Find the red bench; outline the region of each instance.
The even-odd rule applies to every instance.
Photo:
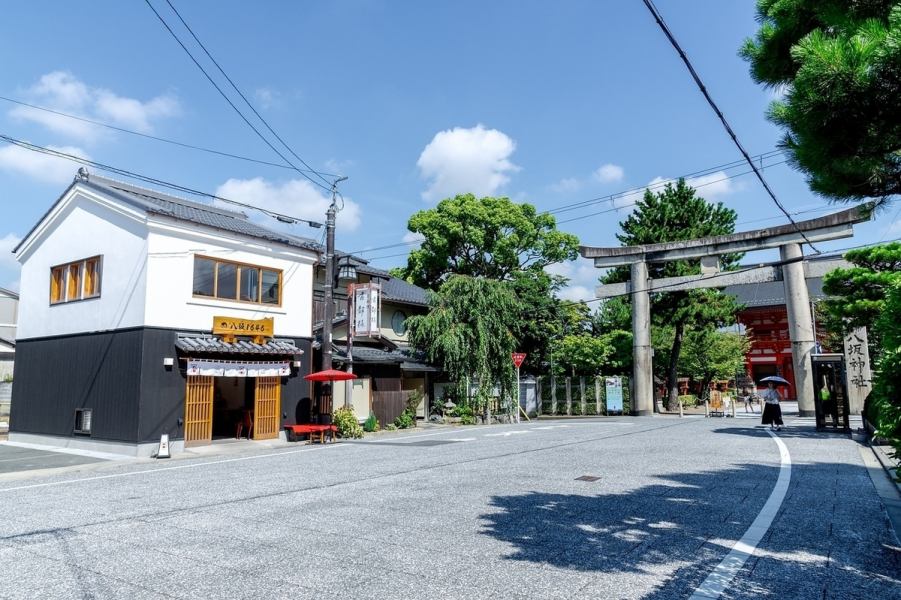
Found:
[[[313,424],[300,424],[298,425],[286,425],[285,428],[290,441],[296,441],[298,435],[309,435],[309,440],[311,444],[318,435],[319,443],[324,443],[327,436],[334,441],[337,430],[336,425]]]

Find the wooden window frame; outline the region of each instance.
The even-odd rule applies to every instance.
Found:
[[[283,270],[276,268],[250,263],[220,259],[206,255],[194,254],[194,260],[201,259],[212,261],[214,265],[213,274],[213,295],[209,296],[193,293],[193,282],[192,286],[192,294],[193,298],[252,305],[266,307],[281,307],[283,299]],[[218,296],[218,276],[220,264],[236,266],[236,298],[223,298]],[[258,300],[241,300],[241,268],[258,270]],[[273,303],[262,302],[263,294],[262,271],[269,271],[278,273],[278,303]],[[192,264],[192,278],[194,268]]]
[[[103,264],[103,255],[96,255],[82,259],[52,266],[50,270],[49,304],[53,306],[95,299],[101,297],[101,291]],[[94,276],[95,292],[90,295],[85,294],[85,271],[88,263],[95,263]],[[53,299],[54,275],[58,270],[62,272],[62,279],[60,283],[60,298]],[[72,269],[77,269],[78,289],[74,296],[70,298],[70,287],[72,283]]]

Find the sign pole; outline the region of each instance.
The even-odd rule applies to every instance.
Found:
[[[516,417],[516,423],[519,424],[520,422],[520,413],[521,401],[520,394],[521,396],[520,373],[520,369],[518,365],[516,369],[517,375],[517,393],[516,398],[517,406],[515,411]]]

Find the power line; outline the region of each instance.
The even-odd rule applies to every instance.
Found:
[[[615,206],[611,208],[559,221],[558,224],[563,224],[578,221],[590,217],[617,211],[621,209],[637,205],[638,199],[619,206]],[[745,171],[736,174],[700,184],[694,186],[695,189],[718,183],[752,173],[752,171]],[[665,186],[669,181],[644,188],[650,190]],[[767,166],[767,168],[780,165],[788,161],[781,161]],[[627,194],[622,197],[624,197],[632,194]]]
[[[279,168],[283,169],[298,170],[291,166],[262,160],[213,149],[136,131],[88,118],[29,103],[0,95],[0,100],[37,110],[102,127],[116,131],[181,147],[209,153],[216,155]],[[322,174],[335,177],[340,175],[322,172]]]
[[[637,187],[585,200],[544,211],[538,214],[543,215],[569,211],[622,198],[648,190],[656,190],[677,179],[684,179],[706,175],[715,172],[744,164],[744,159],[707,168],[649,185]],[[400,242],[372,248],[358,250],[354,253],[363,253],[412,245],[420,241],[412,241],[410,242]],[[575,221],[588,217],[606,213],[635,204],[631,203],[614,209],[591,213],[567,220],[556,222],[560,224]],[[709,182],[698,184],[694,188],[702,187],[748,174],[751,171],[746,171]],[[772,150],[755,156],[756,159],[763,160],[781,154],[782,150]],[[782,161],[764,166],[768,168],[784,164],[788,161]]]
[[[274,151],[284,162],[312,183],[327,191],[331,191],[330,187],[324,185],[300,170],[286,157],[257,129],[237,106],[232,101],[194,56],[151,3],[150,0],[145,0],[146,3],[170,34],[212,85],[231,107],[268,147]]]
[[[245,103],[268,130],[282,145],[295,158],[303,165],[318,176],[328,187],[333,184],[311,167],[282,139],[257,110],[215,59],[184,19],[170,0],[166,0],[166,2],[203,51],[242,99]]]
[[[393,248],[420,243],[422,240],[417,241],[403,242],[397,244],[393,244],[365,250],[357,250],[352,252],[352,254],[363,254],[370,251],[380,250]],[[832,206],[827,205],[816,208],[793,212],[794,216],[815,212],[819,212],[832,209]],[[367,260],[373,261],[386,258],[392,258],[409,255],[409,250],[408,252],[368,258]],[[743,221],[736,224],[744,224],[772,220],[781,218],[781,216],[772,216],[763,218]],[[600,212],[611,212],[619,208],[615,208]],[[562,223],[567,221],[560,221]]]
[[[306,223],[312,227],[317,228],[322,227],[322,223],[273,211],[194,189],[183,185],[170,182],[110,165],[71,154],[34,144],[0,133],[0,140],[31,151],[72,161],[86,166],[90,166],[98,169],[178,191],[211,199],[253,210],[274,218],[284,223]]]
[[[810,241],[800,229],[792,218],[790,214],[779,201],[760,171],[756,166],[748,153],[740,142],[737,136],[722,112],[712,98],[692,64],[663,19],[652,0],[642,0],[669,41],[681,58],[702,94],[721,122],[726,131],[772,200],[814,252],[820,252]]]
[[[555,214],[575,210],[587,206],[614,200],[617,198],[637,193],[649,188],[663,187],[665,184],[678,179],[686,179],[700,177],[714,173],[718,171],[731,169],[746,163],[743,159],[719,165],[699,170],[692,173],[684,174],[679,176],[651,186],[639,186],[630,189],[569,204],[545,211],[547,214]],[[756,155],[754,158],[761,161],[783,153],[781,150],[774,150]]]

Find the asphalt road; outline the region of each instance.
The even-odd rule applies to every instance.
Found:
[[[775,441],[751,419],[675,419],[659,418],[564,421],[413,433],[358,442],[167,462],[108,464],[90,471],[0,482],[0,598],[428,598],[689,598],[740,541],[756,531],[760,543],[724,582],[722,598],[901,598],[901,561],[898,544],[855,442],[843,437],[814,434],[806,424],[790,425],[780,434],[792,467],[781,502],[770,500],[786,461]],[[757,519],[769,511],[772,524]]]

